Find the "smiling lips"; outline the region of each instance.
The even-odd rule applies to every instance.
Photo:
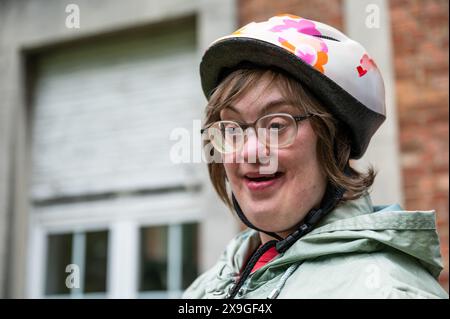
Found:
[[[261,174],[256,172],[254,173],[248,173],[244,175],[244,181],[248,188],[252,191],[259,191],[268,190],[280,182],[282,177],[285,175],[281,172],[277,172],[273,174]]]

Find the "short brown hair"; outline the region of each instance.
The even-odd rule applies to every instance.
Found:
[[[295,106],[305,112],[314,115],[310,119],[311,126],[318,137],[317,148],[317,153],[320,166],[329,182],[336,186],[344,187],[346,191],[341,202],[359,198],[368,192],[373,183],[376,174],[373,167],[369,167],[365,173],[360,172],[350,166],[350,156],[351,148],[350,131],[343,122],[339,121],[333,116],[326,109],[312,93],[301,83],[282,71],[273,69],[251,68],[243,68],[235,71],[228,75],[214,90],[207,105],[205,113],[205,126],[220,120],[220,111],[230,105],[236,102],[246,94],[260,79],[268,77],[269,81],[267,87],[276,85],[285,99],[293,102]],[[226,174],[222,163],[210,162],[208,168],[210,178],[215,189],[222,201],[231,208],[231,200],[226,188]],[[349,163],[350,171],[349,177],[344,174],[344,168]]]

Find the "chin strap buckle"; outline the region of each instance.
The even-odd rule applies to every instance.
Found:
[[[277,242],[276,246],[276,250],[280,253],[284,252],[301,237],[308,232],[312,228],[309,224],[305,223],[304,223],[295,231],[282,240]]]

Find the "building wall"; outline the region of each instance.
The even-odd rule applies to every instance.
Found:
[[[166,21],[171,21],[188,16],[195,16],[196,24],[197,66],[204,50],[211,41],[224,34],[231,32],[236,28],[235,5],[234,0],[221,1],[183,0],[158,1],[138,0],[126,2],[118,0],[98,1],[77,0],[72,1],[47,0],[43,1],[0,1],[0,94],[2,98],[0,102],[0,298],[5,297],[23,298],[31,296],[29,284],[27,286],[27,268],[32,269],[30,265],[30,239],[29,228],[33,221],[30,217],[30,129],[30,118],[26,80],[29,72],[28,55],[62,45],[76,45],[80,41],[114,35],[120,32],[130,32]],[[203,187],[204,200],[197,202],[198,207],[205,215],[200,227],[201,243],[200,271],[204,270],[213,264],[226,244],[236,231],[235,225],[224,206],[208,187]],[[65,22],[67,17],[66,6],[71,3],[78,4],[80,11],[80,29],[66,28]],[[193,178],[209,183],[205,165],[198,164],[203,170],[190,167]],[[200,120],[205,102],[199,84],[196,117]]]
[[[401,162],[406,208],[412,210],[436,210],[443,257],[445,264],[445,270],[441,277],[441,282],[448,292],[448,261],[449,173],[449,99],[448,94],[449,74],[449,30],[448,26],[449,12],[449,2],[444,0],[409,1],[403,0],[391,0],[390,5],[394,51],[394,62],[396,78],[397,103],[399,119],[400,133]]]
[[[271,1],[269,0],[238,0],[238,17],[239,25],[244,25],[252,21],[264,20],[273,15],[283,13],[290,13],[326,23],[334,26],[339,29],[342,29],[344,25],[341,0],[316,0],[312,1],[290,0]]]

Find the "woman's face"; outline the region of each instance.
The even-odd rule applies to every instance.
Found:
[[[324,193],[326,185],[326,179],[320,168],[316,152],[317,137],[310,124],[309,120],[298,122],[298,131],[292,144],[286,148],[274,149],[270,151],[258,142],[253,130],[247,130],[248,136],[243,148],[238,152],[225,155],[224,164],[225,171],[232,190],[243,211],[252,224],[263,230],[277,233],[283,237],[287,236],[312,208],[319,205]],[[235,104],[222,110],[220,114],[222,120],[233,120],[239,123],[251,123],[264,115],[274,113],[288,113],[294,116],[304,114],[299,108],[286,104],[278,104],[264,110],[262,109],[271,102],[285,99],[275,84],[267,88],[268,79],[262,78],[257,85],[253,88]],[[275,178],[261,182],[255,179],[264,175],[264,167],[272,164],[277,162]],[[265,234],[261,234],[263,242],[269,240]],[[240,155],[242,160],[236,161]]]

